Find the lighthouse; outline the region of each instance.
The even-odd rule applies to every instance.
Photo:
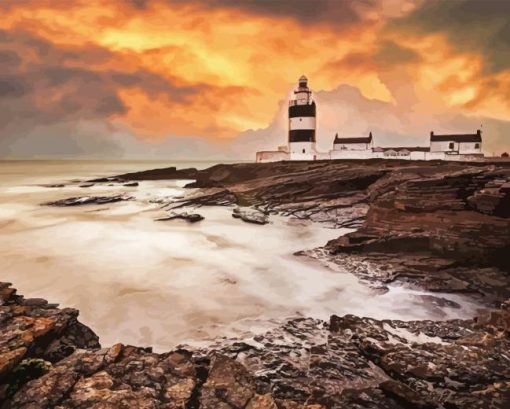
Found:
[[[312,99],[312,93],[308,87],[308,79],[303,75],[298,79],[298,87],[294,91],[294,98],[289,101],[289,150],[290,160],[314,160],[317,158],[316,145],[316,107],[315,103]]]

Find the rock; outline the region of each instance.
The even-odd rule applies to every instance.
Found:
[[[30,299],[25,299],[21,300],[22,304],[26,306],[37,306],[42,307],[48,305],[48,301],[44,299],[40,298],[28,298]]]
[[[428,408],[433,409],[435,405],[425,402],[419,394],[415,391],[406,385],[400,382],[392,380],[388,380],[381,383],[379,386],[384,393],[390,397],[394,398],[397,402],[402,403],[404,407],[410,407],[418,409],[421,408]]]
[[[168,216],[156,219],[154,220],[157,221],[169,221],[177,219],[180,219],[185,220],[191,223],[195,223],[200,221],[204,219],[205,218],[201,215],[196,213],[180,212],[182,213],[174,212],[169,212]]]
[[[168,168],[156,169],[148,170],[137,172],[128,173],[116,176],[115,179],[119,179],[124,181],[157,180],[194,180],[199,172],[195,168],[179,169],[179,170],[175,167],[170,167]],[[103,179],[95,179],[91,182],[95,182]]]
[[[242,209],[238,207],[233,209],[232,217],[238,218],[246,222],[256,224],[263,225],[269,222],[267,215],[260,211],[253,209]]]
[[[131,200],[132,197],[124,195],[115,195],[113,196],[90,196],[74,197],[55,201],[51,202],[43,203],[43,205],[52,206],[64,207],[69,206],[92,205],[99,205],[118,202],[123,201]]]
[[[46,184],[42,185],[43,187],[50,188],[62,188],[66,186],[63,184],[57,183],[59,184]]]
[[[318,409],[339,408],[394,409],[417,408],[507,408],[510,400],[510,363],[506,358],[510,345],[508,333],[500,332],[509,310],[492,310],[476,320],[418,321],[378,320],[351,315],[331,317],[329,324],[317,319],[303,318],[289,320],[252,340],[218,339],[211,347],[192,350],[181,349],[164,353],[153,353],[150,349],[118,344],[101,350],[92,331],[76,321],[77,311],[69,309],[55,309],[39,303],[24,305],[23,298],[13,291],[2,307],[0,318],[0,397],[4,403],[3,408],[61,408],[96,407],[270,409],[285,408]],[[57,344],[74,346],[58,356],[52,346]],[[5,284],[0,284],[1,289],[13,288]]]
[[[129,183],[124,183],[123,186],[128,187],[135,187],[139,186],[139,183],[137,182],[127,182]]]
[[[244,408],[254,395],[254,383],[253,378],[249,375],[247,370],[239,363],[223,355],[216,354],[212,359],[207,381],[203,384],[200,399],[200,407],[205,409],[226,408]]]
[[[94,183],[84,183],[79,185],[80,188],[84,188],[93,187],[94,185]]]

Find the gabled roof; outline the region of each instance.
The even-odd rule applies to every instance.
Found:
[[[437,135],[431,132],[430,139],[431,142],[448,142],[452,141],[461,143],[462,142],[482,142],[481,131],[477,129],[477,133],[473,134],[449,134]]]
[[[372,133],[370,132],[368,137],[362,137],[344,138],[340,138],[338,137],[338,133],[335,135],[334,144],[368,144],[372,142],[373,136],[372,138]]]

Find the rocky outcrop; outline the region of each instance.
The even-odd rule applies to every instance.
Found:
[[[243,220],[248,223],[263,225],[269,223],[269,219],[267,214],[258,210],[254,209],[235,207],[232,213],[232,217]]]
[[[2,319],[0,323],[0,346],[2,409],[113,407],[118,408],[224,408],[280,409],[379,408],[395,409],[416,408],[507,408],[510,403],[510,361],[507,353],[510,347],[510,311],[506,309],[487,310],[475,320],[431,321],[382,321],[348,315],[342,317],[332,316],[329,322],[308,318],[291,319],[275,329],[246,340],[222,339],[204,350],[181,347],[168,353],[154,353],[151,349],[118,344],[101,349],[91,331],[76,321],[77,311],[57,308],[41,300],[26,300],[16,294],[13,288],[3,283]]]
[[[154,169],[137,172],[128,173],[117,176],[113,178],[99,178],[90,181],[93,182],[103,182],[112,180],[123,181],[157,180],[168,179],[193,180],[196,179],[198,171],[194,168],[182,169],[178,169],[175,167],[170,167],[168,168]]]
[[[0,401],[15,393],[15,388],[19,387],[20,376],[27,377],[27,372],[33,373],[48,367],[73,353],[77,349],[85,348],[90,349],[99,347],[98,338],[92,331],[77,320],[78,311],[70,308],[58,309],[56,304],[50,304],[44,299],[27,299],[17,294],[15,289],[11,287],[9,283],[0,283]]]
[[[185,220],[191,223],[195,223],[200,221],[204,219],[205,218],[201,215],[197,213],[187,212],[169,212],[167,216],[156,219],[154,220],[157,221],[169,221],[177,219],[180,219]]]
[[[395,280],[419,282],[421,287],[436,291],[453,291],[476,292],[493,301],[500,301],[510,296],[510,260],[507,255],[510,250],[510,219],[508,214],[510,195],[510,190],[506,187],[510,178],[510,169],[480,168],[467,168],[441,175],[434,174],[424,178],[409,180],[377,197],[372,201],[364,224],[359,230],[329,242],[326,248],[336,262],[345,262],[352,264],[369,265],[367,270],[378,271],[377,266],[384,266],[383,277],[377,277],[378,273],[373,273],[374,278],[387,282]]]
[[[325,248],[303,253],[344,266],[372,285],[381,286],[397,281],[432,291],[470,292],[482,296],[487,303],[497,304],[510,296],[510,218],[510,166],[505,164],[367,160],[363,161],[328,161],[219,165],[196,172],[195,179],[188,187],[197,188],[184,198],[166,204],[169,208],[210,205],[234,205],[255,208],[267,214],[278,214],[321,222],[332,227],[358,228],[358,230],[330,242]],[[166,171],[161,169],[151,175],[163,179],[176,177],[176,169]]]
[[[113,203],[130,200],[133,198],[126,195],[113,195],[111,196],[85,196],[68,198],[50,202],[44,203],[42,204],[48,206],[66,207],[70,206],[93,205],[99,205]]]

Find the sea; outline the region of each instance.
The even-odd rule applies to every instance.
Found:
[[[461,295],[440,295],[459,305],[431,305],[423,295],[437,295],[396,286],[385,292],[377,291],[363,284],[345,268],[330,269],[324,264],[293,253],[317,247],[351,230],[328,228],[319,223],[272,215],[270,225],[254,225],[232,218],[232,208],[219,206],[191,209],[206,217],[203,221],[192,224],[182,220],[162,222],[154,220],[166,214],[158,202],[175,200],[191,191],[185,187],[189,180],[163,181],[143,181],[136,187],[100,184],[84,188],[77,181],[169,166],[207,168],[216,162],[170,161],[37,161],[0,161],[0,281],[9,281],[26,297],[40,297],[80,311],[80,321],[89,326],[99,335],[103,347],[118,342],[140,346],[151,346],[159,352],[184,344],[203,346],[221,337],[245,339],[266,331],[290,318],[311,317],[327,320],[331,315],[353,314],[381,319],[399,319],[404,320],[466,318],[473,316],[480,306]],[[111,204],[61,208],[42,205],[47,202],[70,197],[127,193],[135,199]]]

